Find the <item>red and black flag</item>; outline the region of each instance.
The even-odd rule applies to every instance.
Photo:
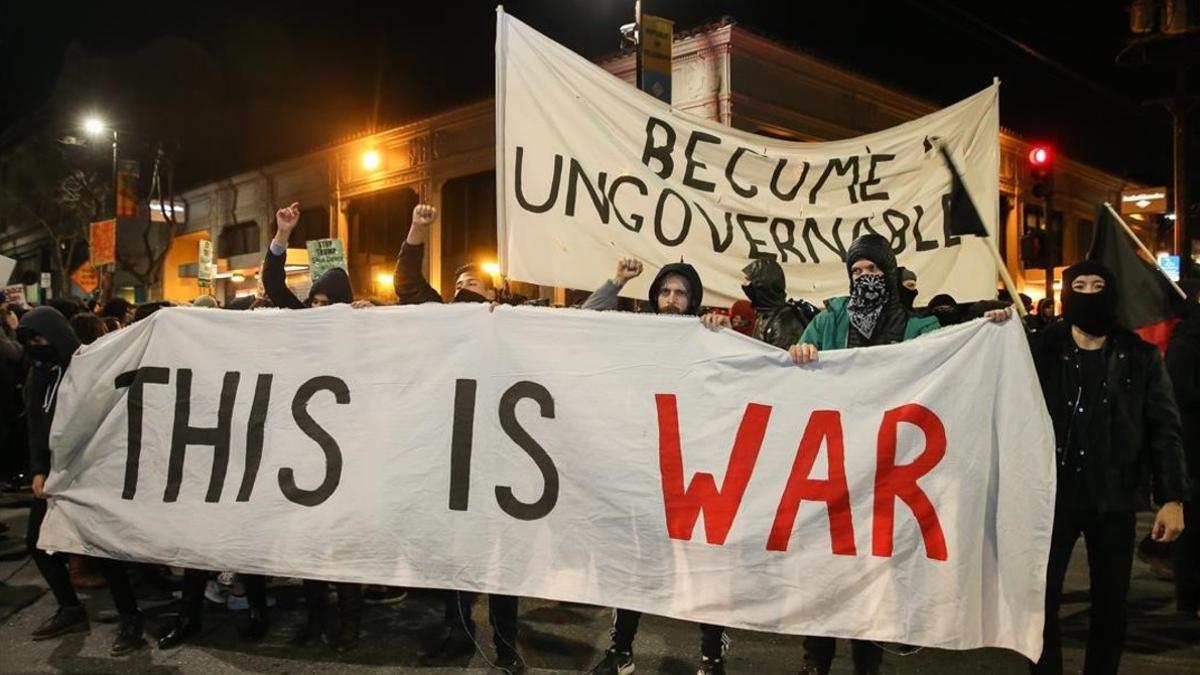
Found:
[[[1184,299],[1176,288],[1155,263],[1139,256],[1139,248],[1109,205],[1101,205],[1098,210],[1095,229],[1087,259],[1101,262],[1113,272],[1117,287],[1117,320],[1121,325],[1133,330],[1146,341],[1156,345],[1164,352],[1184,307]]]

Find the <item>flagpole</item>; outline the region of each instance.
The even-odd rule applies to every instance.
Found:
[[[1109,202],[1104,202],[1104,206],[1122,227],[1127,234],[1136,244],[1139,248],[1152,262],[1156,258],[1112,207]],[[1158,270],[1175,291],[1185,300],[1187,300],[1187,294],[1156,264],[1154,264],[1155,269]]]

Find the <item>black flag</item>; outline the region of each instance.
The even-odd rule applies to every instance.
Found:
[[[949,232],[954,235],[963,236],[967,235],[982,236],[988,236],[988,232],[972,199],[944,144],[939,142],[937,146],[951,174],[952,180],[946,217],[949,221]]]

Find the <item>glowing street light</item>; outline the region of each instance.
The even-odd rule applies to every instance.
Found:
[[[86,133],[93,136],[97,136],[103,133],[106,129],[106,125],[100,118],[92,116],[85,119],[83,123],[83,127]]]
[[[490,261],[488,262],[484,262],[481,266],[484,271],[493,277],[498,277],[500,274],[500,270],[499,265],[495,262]]]
[[[362,166],[368,171],[373,171],[379,168],[381,162],[381,158],[379,152],[373,149],[365,152],[362,157]]]

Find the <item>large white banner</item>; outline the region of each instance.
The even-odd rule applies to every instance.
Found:
[[[654,267],[684,259],[702,271],[706,303],[721,306],[741,298],[742,269],[752,258],[773,257],[784,265],[791,295],[815,302],[848,293],[844,251],[857,235],[873,231],[889,238],[901,264],[917,272],[923,297],[946,291],[962,301],[995,297],[996,269],[985,238],[955,236],[948,228],[944,206],[951,195],[951,175],[936,145],[945,142],[990,233],[997,230],[999,185],[998,83],[948,108],[894,128],[864,136],[826,143],[787,142],[741,131],[669,107],[500,11],[496,47],[497,179],[500,257],[505,273],[513,279],[546,285],[591,290],[612,276],[617,258],[632,254]],[[625,286],[622,294],[643,298],[652,273]]]
[[[39,544],[48,549],[211,569],[410,586],[466,589],[612,606],[748,629],[812,635],[848,636],[950,648],[1006,647],[1035,658],[1040,651],[1044,581],[1053,510],[1053,436],[1020,326],[971,323],[900,345],[823,353],[818,364],[797,368],[785,353],[730,331],[709,332],[695,318],[524,308],[428,305],[360,310],[340,306],[295,312],[168,309],[79,351],[62,383],[52,438],[51,508]]]

